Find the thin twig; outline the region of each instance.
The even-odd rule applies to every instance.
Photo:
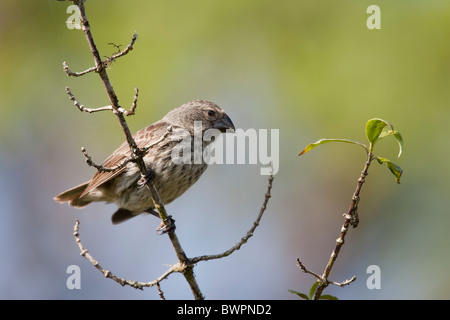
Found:
[[[224,252],[219,254],[211,255],[205,255],[196,257],[189,260],[192,265],[200,261],[204,261],[222,258],[230,255],[235,251],[240,249],[240,247],[248,241],[248,239],[252,237],[255,230],[258,226],[263,215],[266,210],[268,202],[271,196],[271,191],[274,178],[273,174],[270,174],[268,181],[269,181],[263,204],[258,215],[251,228],[241,240],[232,247]]]
[[[345,241],[346,235],[350,226],[356,227],[359,221],[358,217],[357,212],[359,201],[360,192],[363,185],[368,174],[368,170],[372,160],[373,160],[373,154],[370,152],[368,152],[368,156],[365,165],[357,182],[357,185],[355,191],[352,196],[352,198],[349,209],[344,215],[345,220],[341,228],[340,236],[336,239],[336,244],[324,271],[321,277],[321,280],[314,295],[314,299],[319,299],[323,291],[329,284],[328,278],[331,272],[331,270],[334,264]],[[345,285],[350,283],[356,279],[356,277],[351,277],[353,278],[345,282],[344,280]]]
[[[356,280],[357,279],[356,276],[353,276],[353,277],[349,279],[339,283],[340,282],[329,281],[329,283],[340,287],[343,287],[350,284]]]
[[[161,288],[159,283],[160,282],[156,283],[157,288],[159,296],[160,296],[161,300],[166,300],[164,294],[164,293]]]
[[[75,238],[77,244],[80,250],[80,255],[90,261],[105,277],[113,280],[123,286],[129,286],[141,290],[145,287],[152,287],[156,285],[160,282],[165,279],[174,272],[180,272],[179,266],[175,265],[168,269],[168,270],[155,280],[150,282],[144,282],[132,281],[121,278],[116,276],[109,271],[102,268],[99,263],[89,252],[83,245],[79,236],[79,227],[80,223],[79,220],[76,220],[73,234]]]
[[[86,159],[86,163],[90,166],[94,167],[100,172],[113,172],[120,169],[124,167],[130,162],[135,162],[136,160],[133,156],[127,157],[118,164],[116,166],[110,167],[105,167],[101,165],[99,165],[92,161],[92,160],[91,156],[89,156],[84,146],[83,148],[82,146],[81,150]],[[172,127],[168,126],[166,129],[165,133],[156,141],[141,149],[141,153],[142,152],[144,156],[148,151],[148,150],[152,148],[156,145],[160,143],[167,138],[167,137],[172,131]]]
[[[69,96],[69,98],[80,111],[85,112],[91,113],[105,111],[116,111],[112,106],[110,105],[102,107],[96,108],[88,108],[81,104],[75,97],[72,93],[70,88],[66,86],[65,90],[66,92]],[[138,88],[135,88],[135,93],[132,104],[131,108],[128,111],[118,106],[117,111],[127,116],[130,116],[135,114],[135,110],[137,106],[138,92],[139,92]]]
[[[138,98],[139,90],[136,86],[135,89],[135,95],[134,95],[132,104],[129,110],[124,113],[126,116],[130,116],[135,114],[135,111],[137,106],[137,102]]]
[[[86,163],[90,166],[94,167],[100,172],[113,172],[122,168],[126,166],[128,163],[133,161],[133,157],[126,157],[125,159],[115,166],[111,167],[105,167],[101,165],[99,165],[93,162],[91,157],[88,154],[84,146],[83,148],[82,146],[81,150],[83,154],[86,158]]]
[[[176,272],[184,274],[193,292],[195,299],[204,299],[196,281],[192,280],[195,276],[193,272],[193,266],[198,262],[222,258],[231,254],[242,246],[253,234],[267,208],[268,202],[271,196],[271,191],[274,178],[272,174],[269,178],[269,183],[263,204],[259,213],[252,227],[242,239],[240,242],[222,254],[196,257],[192,259],[188,259],[182,249],[174,232],[169,232],[169,236],[179,259],[178,263],[172,266],[158,278],[149,282],[130,281],[116,276],[109,271],[102,268],[97,260],[93,258],[89,252],[82,244],[79,235],[79,227],[80,223],[77,219],[74,228],[74,236],[82,256],[89,260],[106,278],[110,278],[123,286],[127,285],[141,290],[145,287],[152,287],[156,285],[161,299],[165,299],[162,291],[160,290],[159,283],[173,273]],[[184,259],[187,263],[179,262]],[[316,277],[320,277],[319,275],[315,275]],[[299,260],[297,261],[302,265]]]
[[[307,269],[302,263],[298,257],[297,260],[297,264],[301,270],[305,273],[306,273],[310,274],[315,277],[320,281],[322,281],[322,279],[321,275],[318,274]]]
[[[168,126],[166,129],[165,133],[156,141],[142,148],[141,151],[145,154],[149,149],[153,148],[153,147],[161,142],[166,139],[168,135],[172,133],[173,130],[171,126]]]
[[[103,69],[110,66],[116,59],[125,55],[131,51],[137,39],[137,33],[134,33],[132,39],[130,43],[124,50],[120,52],[120,47],[112,43],[108,43],[114,45],[115,47],[119,49],[119,52],[110,57],[108,57],[100,63],[93,67],[92,67],[80,72],[74,72],[70,70],[68,66],[66,61],[63,62],[63,68],[67,75],[68,76],[80,77],[88,73],[95,72],[99,72]]]
[[[80,111],[85,112],[91,113],[103,111],[111,111],[114,109],[110,106],[106,106],[98,108],[92,109],[94,108],[88,108],[78,102],[78,101],[72,93],[69,87],[66,87],[65,89],[66,93],[69,95],[69,98]]]
[[[98,67],[92,67],[88,69],[81,72],[72,72],[69,68],[66,62],[64,60],[63,64],[63,68],[67,75],[68,76],[70,76],[79,77],[91,72],[97,72]]]
[[[120,53],[121,52],[120,47],[123,45],[117,45],[114,43],[111,42],[107,44],[110,45],[116,48],[117,49],[117,53]]]
[[[354,276],[350,279],[339,283],[340,282],[329,281],[328,279],[324,280],[321,275],[307,269],[299,259],[298,257],[297,260],[297,264],[301,270],[305,273],[310,274],[319,280],[319,284],[324,282],[325,281],[331,284],[341,287],[343,287],[350,284],[351,283],[356,280],[356,276]]]
[[[130,43],[123,51],[119,52],[108,58],[107,58],[103,61],[103,65],[106,66],[108,66],[118,58],[123,56],[130,52],[132,49],[133,51],[133,47],[137,39],[137,33],[135,32],[132,37],[132,39]],[[120,46],[114,45],[113,43],[114,46],[120,50]],[[113,44],[111,43],[110,43],[108,44]]]

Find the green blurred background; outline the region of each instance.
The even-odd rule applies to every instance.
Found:
[[[133,132],[161,118],[167,111],[193,98],[214,101],[226,110],[237,128],[280,129],[280,165],[268,209],[252,239],[237,252],[222,260],[199,263],[195,269],[198,283],[207,299],[297,299],[288,289],[306,292],[315,280],[295,267],[298,256],[308,268],[321,273],[328,260],[365,159],[364,151],[352,145],[325,145],[300,158],[296,155],[309,143],[322,138],[346,138],[364,141],[364,125],[369,118],[378,117],[390,121],[405,139],[404,155],[396,160],[397,144],[389,138],[377,145],[376,153],[397,162],[405,170],[401,185],[397,185],[389,171],[374,162],[361,195],[359,228],[351,230],[332,273],[332,280],[342,281],[356,275],[358,281],[345,288],[330,287],[324,292],[346,299],[450,299],[450,279],[448,274],[450,234],[449,201],[450,36],[450,2],[445,0],[409,1],[226,0],[118,1],[88,0],[86,5],[95,41],[102,55],[109,56],[116,50],[107,43],[128,44],[134,31],[140,35],[133,51],[112,65],[108,74],[124,108],[131,104],[135,85],[141,90],[137,114],[128,121]],[[112,113],[85,114],[75,110],[64,91],[66,85],[89,108],[109,104],[97,74],[90,74],[82,78],[67,78],[61,66],[65,60],[73,71],[81,71],[94,64],[82,32],[66,28],[68,2],[3,0],[0,4],[0,102],[3,112],[0,118],[0,196],[1,212],[0,235],[0,299],[159,299],[156,289],[137,291],[106,279],[80,255],[72,235],[75,217],[81,220],[80,233],[84,244],[106,269],[131,280],[152,281],[177,261],[167,237],[156,235],[157,219],[142,216],[116,227],[109,224],[114,205],[95,204],[81,210],[53,203],[52,196],[91,177],[94,171],[86,166],[79,147],[84,146],[98,163],[123,141],[123,135]],[[193,188],[166,209],[176,218],[178,235],[188,256],[219,253],[236,243],[252,225],[264,198],[268,178],[259,175],[259,165],[213,165]],[[161,284],[167,299],[192,299],[192,295],[182,276],[175,274]],[[67,266],[75,264],[81,267],[81,290],[66,289]],[[374,3],[381,7],[381,30],[368,30],[366,8]],[[366,284],[370,264],[381,268],[381,289],[369,290]]]

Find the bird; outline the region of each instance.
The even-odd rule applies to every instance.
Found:
[[[164,205],[170,203],[182,195],[197,181],[209,165],[203,160],[194,159],[194,136],[200,128],[203,135],[209,129],[218,130],[219,134],[236,131],[233,122],[221,107],[212,102],[203,100],[192,100],[170,111],[160,120],[136,132],[133,136],[138,148],[144,148],[159,140],[166,133],[168,128],[172,130],[168,137],[149,148],[143,159],[149,174],[147,178],[151,179]],[[111,218],[113,224],[118,224],[144,213],[149,213],[158,217],[158,213],[154,211],[154,205],[149,190],[143,186],[142,175],[134,162],[130,161],[125,165],[112,171],[106,171],[98,170],[90,180],[63,192],[54,197],[55,202],[67,203],[71,206],[81,208],[93,202],[115,203],[118,207]],[[109,168],[117,166],[131,156],[129,144],[125,141],[102,163],[102,167]],[[191,148],[180,149],[180,143],[186,139],[191,144]],[[201,145],[202,150],[212,142],[207,139],[203,139]],[[185,152],[190,153],[187,158],[185,154],[179,159],[173,159]],[[179,162],[182,157],[185,161]]]

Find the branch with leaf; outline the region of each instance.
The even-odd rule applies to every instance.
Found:
[[[330,281],[329,278],[334,264],[345,241],[346,236],[350,226],[354,228],[358,226],[359,221],[358,206],[360,199],[360,192],[368,174],[369,167],[374,159],[380,164],[386,164],[387,167],[394,176],[397,183],[399,183],[403,172],[402,168],[390,160],[383,157],[374,155],[374,148],[377,142],[384,138],[391,136],[397,141],[399,148],[398,158],[403,153],[403,139],[400,133],[387,121],[377,118],[369,120],[366,124],[365,131],[369,144],[367,145],[358,141],[343,139],[322,139],[308,145],[299,155],[303,155],[318,146],[324,144],[333,142],[350,143],[361,147],[365,150],[367,157],[364,167],[357,181],[356,188],[352,196],[349,208],[344,214],[344,222],[342,226],[333,251],[323,273],[319,274],[308,270],[298,258],[296,263],[302,271],[315,277],[317,280],[310,289],[309,295],[293,290],[288,290],[304,299],[337,299],[330,295],[322,295],[323,291],[330,283],[341,287],[348,285],[357,279],[355,276],[348,280],[341,282]]]
[[[205,255],[192,258],[188,258],[184,251],[176,234],[174,221],[168,214],[151,178],[151,175],[143,159],[149,149],[162,142],[172,131],[169,126],[162,136],[152,144],[139,148],[128,127],[125,116],[134,115],[136,111],[139,91],[135,87],[135,94],[130,109],[126,110],[120,106],[119,101],[108,76],[107,68],[111,67],[111,63],[124,56],[133,50],[138,34],[133,34],[130,44],[122,51],[118,51],[113,55],[102,60],[91,32],[91,27],[87,18],[85,6],[86,0],[71,0],[79,8],[81,28],[84,33],[96,65],[81,72],[74,72],[70,70],[67,63],[63,62],[63,68],[67,76],[80,77],[93,72],[99,75],[104,86],[111,105],[98,108],[87,108],[76,99],[70,88],[66,88],[66,92],[73,103],[80,111],[91,113],[106,111],[111,111],[117,118],[132,154],[113,167],[105,167],[101,165],[95,164],[84,148],[82,150],[88,165],[94,167],[100,172],[113,172],[122,168],[131,162],[138,167],[143,182],[141,187],[146,187],[162,223],[160,230],[165,230],[169,237],[177,257],[178,261],[160,276],[153,281],[147,282],[130,281],[115,275],[110,271],[103,268],[82,244],[79,234],[80,223],[77,219],[74,229],[74,237],[83,257],[89,260],[104,276],[117,282],[123,286],[127,285],[137,289],[156,286],[161,298],[165,298],[160,287],[160,282],[174,272],[178,272],[183,274],[191,289],[195,299],[205,299],[194,276],[194,265],[199,262],[222,258],[228,256],[237,250],[252,237],[267,207],[271,194],[272,185],[274,178],[271,174],[261,210],[249,231],[232,247],[222,253],[213,255]],[[118,50],[121,46],[114,45]]]

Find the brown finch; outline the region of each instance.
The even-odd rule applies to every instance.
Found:
[[[169,112],[159,121],[139,131],[133,136],[139,148],[145,148],[161,138],[165,134],[168,127],[172,127],[172,132],[163,140],[148,150],[143,159],[150,174],[148,178],[152,179],[154,185],[163,203],[168,204],[180,196],[198,180],[207,167],[207,163],[202,159],[194,159],[194,142],[195,124],[201,123],[201,131],[202,137],[207,129],[216,129],[223,133],[227,131],[233,132],[235,128],[230,118],[220,107],[210,101],[196,100],[187,103]],[[154,210],[153,202],[148,189],[142,186],[142,178],[139,170],[134,162],[128,162],[125,166],[112,172],[98,171],[91,180],[68,190],[54,197],[54,200],[62,203],[66,202],[75,207],[83,207],[92,202],[116,203],[119,208],[112,216],[113,225],[145,212],[159,216]],[[130,156],[131,152],[128,143],[126,141],[103,162],[102,166],[108,168],[116,166]],[[173,161],[173,155],[186,151],[190,153],[188,161]],[[192,147],[188,150],[179,148],[180,141],[189,134]],[[211,141],[206,141],[201,140],[201,153]],[[185,160],[187,155],[183,154],[183,159]]]

